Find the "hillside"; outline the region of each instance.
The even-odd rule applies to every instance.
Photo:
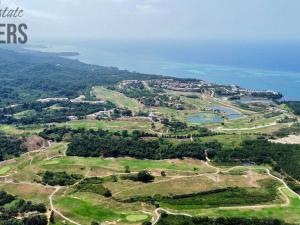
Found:
[[[1,60],[0,65],[0,107],[23,102],[35,100],[40,98],[53,97],[63,97],[74,98],[83,93],[89,93],[92,86],[99,85],[110,85],[128,79],[146,79],[157,78],[157,76],[131,72],[112,67],[104,67],[85,64],[78,61],[60,57],[55,54],[35,52],[22,50],[14,51],[0,48],[0,56]]]

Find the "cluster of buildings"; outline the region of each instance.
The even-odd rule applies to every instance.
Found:
[[[109,109],[111,110],[100,111],[86,116],[87,119],[92,119],[103,118],[107,118],[112,117],[110,116],[114,113],[115,109]]]
[[[244,94],[254,96],[260,96],[260,95],[268,97],[277,98],[281,98],[282,96],[283,95],[279,92],[270,90],[259,90],[245,89],[241,88],[240,90],[239,88],[239,92],[242,94]]]
[[[80,97],[74,99],[64,98],[50,98],[38,99],[37,101],[42,103],[55,102],[65,102],[78,103],[82,103],[97,104],[101,104],[105,102],[103,101],[88,101],[84,100],[85,98],[81,96],[78,96]]]
[[[155,88],[159,88],[164,89],[177,91],[192,92],[200,92],[205,88],[211,87],[212,85],[211,83],[201,80],[180,79],[179,79],[156,79],[148,81],[149,85]]]
[[[220,85],[207,82],[202,80],[184,79],[157,79],[149,81],[149,85],[153,87],[158,88],[177,91],[190,92],[201,92],[199,93],[208,92],[213,95],[224,96],[251,96],[256,97],[277,98],[281,98],[282,94],[278,92],[270,90],[256,90],[241,88],[236,85]]]
[[[143,81],[139,80],[125,80],[119,83],[119,87],[120,89],[129,88],[133,88],[142,89],[144,88],[144,84]]]

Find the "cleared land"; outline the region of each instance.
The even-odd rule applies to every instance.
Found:
[[[288,135],[290,136],[279,139],[275,140],[270,140],[270,141],[275,143],[290,144],[300,144],[300,136],[298,135]]]
[[[63,124],[56,124],[59,126],[68,126],[74,129],[82,128],[89,129],[102,129],[115,131],[124,130],[150,130],[151,126],[151,122],[149,120],[134,118],[127,118],[129,119],[119,120],[110,120],[112,121],[105,120],[101,121],[95,120],[84,120],[70,121]]]
[[[37,134],[42,131],[42,128],[38,126],[23,126],[19,127],[12,125],[0,125],[0,132],[2,132],[10,135],[14,135],[23,136]]]
[[[121,93],[116,91],[110,90],[103,87],[98,86],[93,88],[92,93],[98,98],[102,100],[114,102],[113,103],[120,107],[124,107],[129,108],[137,112],[138,111],[142,109],[143,109],[143,105],[136,100],[131,98],[127,97]]]

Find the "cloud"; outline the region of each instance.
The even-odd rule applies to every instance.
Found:
[[[140,13],[149,14],[164,14],[168,12],[168,10],[161,5],[161,0],[143,0],[138,2],[135,6],[136,11]]]
[[[175,39],[185,38],[196,39],[202,38],[207,39],[215,38],[220,39],[243,39],[254,38],[267,39],[300,38],[300,31],[296,28],[300,26],[300,15],[299,17],[300,4],[300,0],[289,0],[289,4],[286,4],[286,0],[253,0],[249,1],[231,0],[120,0],[2,0],[1,9],[4,4],[12,8],[19,6],[25,9],[24,18],[30,27],[31,33],[40,36],[50,37],[55,35],[62,38],[66,37],[83,38],[87,37],[100,38],[167,38],[172,37]]]

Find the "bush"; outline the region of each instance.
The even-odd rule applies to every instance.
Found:
[[[152,181],[156,178],[155,177],[151,175],[148,171],[141,171],[139,172],[137,173],[139,174],[133,174],[121,176],[121,179],[126,180],[131,180],[137,182],[141,182],[145,183],[154,182]]]
[[[83,178],[83,176],[78,174],[72,174],[70,175],[65,172],[54,172],[46,171],[46,172],[41,174],[42,176],[42,182],[43,184],[47,184],[51,186],[59,185],[62,186],[66,186],[75,184],[77,181]]]
[[[76,184],[75,191],[78,192],[89,192],[101,195],[107,197],[111,197],[112,195],[111,191],[105,187],[103,185],[103,179],[98,177],[92,177],[90,178],[86,178],[83,180],[77,185]]]
[[[153,181],[155,178],[155,177],[151,175],[148,171],[142,171],[138,173],[137,178],[138,181],[146,183],[153,182]]]

